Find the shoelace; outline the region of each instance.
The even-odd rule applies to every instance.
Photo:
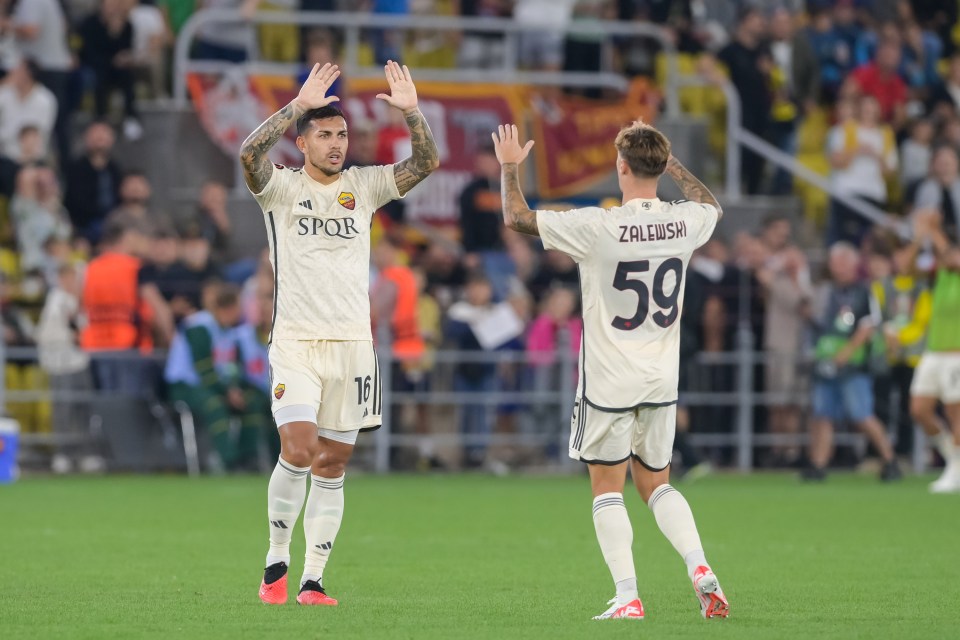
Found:
[[[315,591],[325,595],[325,591],[318,581],[312,580],[307,580],[301,587],[300,591]]]

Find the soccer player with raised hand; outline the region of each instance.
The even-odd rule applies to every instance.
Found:
[[[402,197],[439,166],[438,149],[418,104],[417,92],[408,68],[389,60],[384,69],[390,92],[376,96],[403,113],[412,137],[412,156],[393,165],[343,169],[348,147],[348,127],[342,112],[333,105],[339,99],[326,93],[341,72],[335,64],[315,65],[296,98],[265,121],[242,145],[240,156],[246,184],[263,210],[274,280],[274,322],[269,351],[274,416],[281,438],[281,454],[268,486],[267,511],[270,540],[260,592],[261,600],[272,605],[286,603],[291,533],[303,509],[306,553],[297,602],[306,605],[337,605],[323,587],[323,574],[343,517],[345,470],[359,433],[381,426],[381,378],[371,335],[369,297],[370,228],[373,214],[387,202]],[[272,164],[267,152],[295,122],[297,130],[296,144],[305,157],[302,169]]]
[[[726,617],[730,608],[715,576],[708,565],[690,507],[682,495],[669,484],[669,469],[675,431],[679,365],[680,316],[683,304],[683,278],[693,251],[709,240],[721,214],[719,203],[706,187],[672,156],[670,143],[662,133],[639,121],[621,131],[614,142],[617,152],[616,171],[623,196],[622,206],[606,209],[591,207],[562,212],[530,210],[519,187],[519,167],[533,146],[532,140],[521,146],[516,125],[502,125],[492,137],[502,168],[503,217],[508,228],[542,238],[544,248],[562,251],[578,262],[584,315],[578,388],[571,425],[570,456],[588,464],[594,499],[592,509],[597,539],[616,586],[616,594],[608,609],[594,619],[642,619],[645,613],[639,596],[632,552],[633,532],[622,495],[629,467],[637,490],[652,511],[660,530],[682,556],[705,618]],[[657,198],[657,182],[664,172],[671,176],[687,200],[666,203]]]
[[[919,211],[914,214],[914,233],[917,241],[931,246],[935,253],[938,268],[932,294],[932,310],[928,328],[926,348],[916,368],[911,386],[911,413],[945,461],[944,473],[928,487],[932,493],[960,493],[960,332],[957,327],[960,316],[960,247],[952,243],[943,230],[941,212],[935,209]],[[942,421],[937,412],[938,402],[942,403],[947,422]]]

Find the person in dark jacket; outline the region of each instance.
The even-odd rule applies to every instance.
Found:
[[[100,239],[103,223],[107,216],[119,204],[119,187],[122,176],[121,169],[111,156],[116,138],[111,127],[104,122],[95,122],[88,126],[84,134],[84,153],[68,165],[65,170],[66,190],[64,203],[75,229],[92,244],[96,244]]]

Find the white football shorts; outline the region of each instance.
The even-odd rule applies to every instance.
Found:
[[[669,466],[672,456],[676,425],[676,404],[664,406],[641,407],[621,412],[609,412],[596,409],[579,398],[575,404],[571,425],[569,452],[571,458],[590,464],[616,464],[626,461],[632,456],[650,471],[660,471]]]
[[[954,352],[925,352],[915,370],[911,386],[911,395],[915,396],[936,398],[945,404],[953,404],[960,403],[960,353]]]
[[[318,429],[338,432],[372,430],[381,426],[382,398],[381,379],[377,357],[372,341],[280,340],[275,340],[269,347],[273,413],[278,426],[295,421],[316,422]]]

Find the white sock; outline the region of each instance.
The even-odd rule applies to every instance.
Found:
[[[593,517],[597,538],[604,558],[610,571],[617,590],[617,603],[622,606],[638,598],[636,575],[632,553],[633,531],[623,500],[622,494],[612,492],[599,495],[593,500]]]
[[[702,565],[707,566],[700,538],[689,505],[683,496],[669,484],[663,484],[655,489],[648,500],[648,505],[654,516],[661,531],[674,547],[684,560],[691,580],[697,567]]]
[[[932,438],[935,448],[944,460],[946,464],[950,464],[954,462],[958,456],[958,451],[960,448],[956,447],[952,434],[946,431],[942,431]]]
[[[289,548],[293,530],[303,505],[306,492],[306,479],[311,467],[295,467],[280,457],[270,479],[268,487],[268,519],[270,526],[270,545],[266,560],[266,567],[281,561],[289,566],[290,558]]]
[[[344,505],[343,485],[345,476],[337,478],[326,478],[311,474],[312,484],[304,515],[304,528],[306,540],[305,562],[301,585],[310,579],[322,584],[322,574],[329,557],[343,517]]]

